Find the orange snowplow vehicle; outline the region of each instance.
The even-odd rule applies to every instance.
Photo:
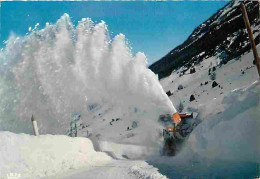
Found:
[[[181,145],[184,141],[186,137],[190,134],[193,129],[197,124],[194,118],[194,117],[193,113],[177,113],[177,112],[172,115],[167,114],[161,115],[159,117],[159,121],[163,122],[166,128],[163,131],[164,145],[162,150],[162,154],[165,155],[175,155],[180,149]]]

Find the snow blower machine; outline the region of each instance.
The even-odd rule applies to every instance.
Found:
[[[173,156],[180,150],[183,143],[187,137],[192,131],[197,124],[195,120],[194,115],[193,113],[180,113],[180,114],[176,112],[172,115],[168,114],[159,116],[159,122],[163,123],[163,124],[166,128],[164,129],[162,134],[164,139],[164,145],[161,151],[162,155],[166,155]]]

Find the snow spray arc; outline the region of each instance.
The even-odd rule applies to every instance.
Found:
[[[45,28],[40,30],[35,29],[30,34],[23,37],[17,37],[12,34],[6,43],[6,47],[0,52],[0,82],[1,86],[0,93],[1,98],[0,105],[0,122],[1,130],[9,130],[15,132],[28,132],[30,125],[25,122],[29,119],[31,114],[36,114],[39,120],[39,130],[43,133],[65,133],[63,126],[68,127],[71,112],[79,112],[82,116],[88,112],[88,105],[92,103],[103,104],[119,104],[126,107],[131,106],[135,106],[141,109],[150,110],[152,105],[158,107],[170,113],[174,113],[176,111],[161,86],[156,75],[147,68],[146,56],[140,52],[133,56],[124,35],[122,34],[116,35],[111,41],[107,26],[104,21],[94,25],[90,18],[85,18],[78,22],[76,27],[71,23],[69,15],[65,14],[53,25],[47,24]]]

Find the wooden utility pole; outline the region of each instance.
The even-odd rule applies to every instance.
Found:
[[[245,24],[247,28],[249,38],[253,52],[257,68],[259,76],[260,76],[260,59],[258,55],[258,54],[254,40],[253,34],[251,29],[250,24],[246,10],[244,3],[240,3],[242,4],[240,5],[243,15]]]
[[[259,13],[258,14],[258,20],[260,23],[260,0],[258,0]]]

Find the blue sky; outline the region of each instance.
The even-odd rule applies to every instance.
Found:
[[[23,35],[27,33],[30,26],[34,27],[35,23],[40,23],[40,28],[43,28],[46,22],[55,23],[64,13],[68,13],[72,19],[73,23],[76,24],[82,17],[90,17],[93,21],[98,23],[102,20],[104,20],[113,36],[119,33],[125,34],[133,49],[133,53],[140,51],[145,53],[148,58],[148,63],[150,64],[158,60],[175,47],[184,42],[196,27],[211,16],[219,9],[229,2],[226,1],[179,1],[175,2],[2,2],[0,13],[1,24],[0,29],[0,38],[1,42],[7,39],[11,32],[12,32],[18,35]],[[0,45],[3,46],[3,42]]]

